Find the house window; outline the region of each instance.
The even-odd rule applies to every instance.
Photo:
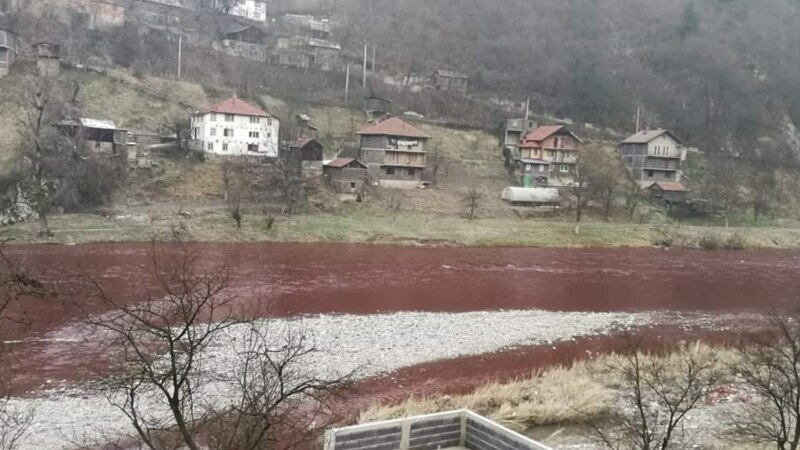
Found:
[[[648,178],[652,178],[654,175],[654,171],[650,170],[647,171],[647,176]]]
[[[537,166],[539,167],[539,172],[544,172],[546,167],[545,165],[541,165]]]
[[[562,173],[566,173],[569,172],[569,166],[564,164],[560,165],[560,170]]]
[[[626,157],[627,163],[630,165],[634,164],[633,163],[633,157]]]
[[[233,137],[234,133],[234,130],[229,128],[225,128],[224,130],[224,134],[222,134],[226,137]]]
[[[268,118],[267,121],[267,125],[271,127],[272,126],[272,122],[271,118]]]
[[[210,116],[210,121],[212,122],[216,122],[217,118],[217,114],[215,113],[211,113]]]
[[[259,138],[259,132],[255,132],[251,131],[250,133],[249,131],[249,137],[252,138]]]
[[[258,152],[259,150],[259,145],[257,144],[248,144],[248,151],[251,152]]]
[[[222,150],[224,151],[228,151],[228,145],[227,143],[223,143],[222,146]]]
[[[260,118],[258,117],[250,117],[250,123],[252,124],[256,124],[260,123]]]
[[[414,168],[407,168],[408,176],[412,177],[416,176],[416,169]]]
[[[554,145],[553,143],[554,148],[560,148],[561,141],[560,137],[554,137]]]
[[[210,136],[216,136],[216,128],[213,128],[213,126],[210,130]]]
[[[228,122],[234,122],[234,115],[232,114],[225,114],[225,121]]]
[[[351,182],[350,185],[351,189],[356,189],[357,185],[357,183],[355,182]]]
[[[213,142],[208,142],[207,145],[207,149],[208,151],[212,151],[214,150],[214,146]]]
[[[395,175],[395,168],[391,167],[387,167],[386,170],[386,174],[389,175]]]

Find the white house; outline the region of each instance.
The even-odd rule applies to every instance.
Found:
[[[238,156],[245,155],[254,156],[277,157],[279,146],[279,120],[258,107],[234,97],[223,101],[202,112],[196,112],[191,119],[192,137],[196,146],[200,146],[207,153],[226,156]]]
[[[263,22],[267,20],[267,0],[238,0],[231,8],[228,12],[228,14],[256,21]]]

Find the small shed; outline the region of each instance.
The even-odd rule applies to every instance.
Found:
[[[514,206],[540,207],[545,206],[558,206],[560,201],[558,188],[536,188],[506,187],[502,194],[502,200]]]
[[[55,126],[65,135],[83,144],[84,148],[89,152],[96,153],[126,154],[128,145],[128,130],[117,128],[113,121],[87,118],[81,118],[77,120],[67,120],[58,122]]]
[[[301,161],[323,161],[323,156],[324,146],[315,139],[313,138],[302,137],[294,140],[290,145],[290,151],[292,156],[299,159]]]
[[[461,93],[466,93],[468,89],[468,76],[460,72],[448,70],[436,70],[432,76],[432,84],[435,89],[443,91],[453,91]]]
[[[370,121],[371,120],[376,120],[385,117],[389,112],[389,106],[392,102],[390,100],[373,95],[364,98],[364,109]]]
[[[368,178],[368,169],[366,165],[352,158],[338,158],[323,164],[323,174],[333,188],[339,193],[357,193],[361,191],[367,182]]]
[[[691,191],[680,182],[662,181],[653,183],[644,189],[650,193],[651,197],[669,202],[685,201]]]

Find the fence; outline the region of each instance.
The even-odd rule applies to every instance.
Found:
[[[460,447],[470,450],[552,450],[546,446],[511,430],[468,410],[454,411],[372,423],[330,430],[326,433],[324,450],[437,450],[445,448]]]

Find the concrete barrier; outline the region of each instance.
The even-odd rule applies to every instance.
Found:
[[[371,423],[329,430],[325,434],[325,450],[434,450],[458,447],[470,450],[552,450],[546,446],[511,430],[468,410],[453,411]]]

